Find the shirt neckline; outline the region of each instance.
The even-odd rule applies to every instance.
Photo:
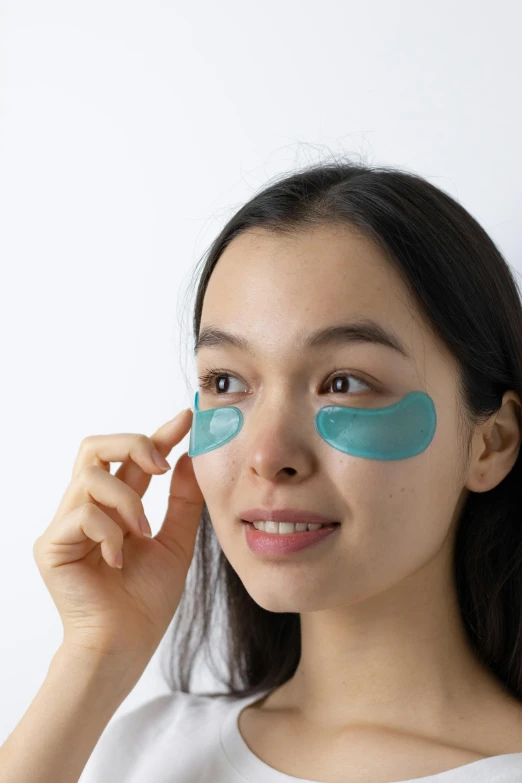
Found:
[[[238,723],[240,712],[249,705],[264,698],[273,689],[271,688],[226,704],[228,708],[220,727],[220,741],[223,752],[231,766],[249,783],[325,783],[321,781],[294,777],[279,771],[265,763],[252,752],[240,733]],[[394,781],[392,783],[472,783],[476,778],[476,774],[507,772],[511,770],[513,762],[520,762],[522,772],[522,752],[488,757],[435,774],[413,779]]]

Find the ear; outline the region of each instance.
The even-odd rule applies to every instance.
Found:
[[[491,416],[485,424],[481,425],[473,435],[472,451],[467,480],[464,486],[475,492],[484,492],[494,488],[503,480],[513,467],[518,457],[521,443],[522,429],[522,403],[518,394],[513,389],[504,393],[501,406],[497,412]]]

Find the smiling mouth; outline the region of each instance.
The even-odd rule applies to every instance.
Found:
[[[297,523],[261,522],[251,522],[244,520],[240,520],[244,524],[250,525],[262,532],[283,535],[289,535],[299,533],[305,533],[315,531],[324,528],[331,528],[340,526],[341,522],[319,524]]]

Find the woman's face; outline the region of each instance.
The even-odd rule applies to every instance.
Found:
[[[216,368],[224,378],[214,380],[209,390],[199,389],[199,410],[235,406],[243,413],[243,427],[228,443],[193,458],[193,467],[221,547],[252,598],[267,611],[304,612],[353,604],[387,590],[431,561],[441,549],[466,497],[463,449],[458,430],[457,365],[443,344],[439,342],[410,300],[405,285],[371,241],[346,228],[324,227],[288,239],[265,231],[249,232],[236,237],[223,253],[212,273],[204,300],[200,332],[209,325],[241,336],[252,344],[252,353],[227,346],[203,346],[197,353],[198,376]],[[314,428],[315,413],[326,405],[378,408],[389,406],[415,390],[427,392],[435,404],[437,419],[435,435],[426,449],[412,458],[388,461],[363,458],[340,452],[322,439]],[[247,545],[240,511],[255,507],[295,507],[317,512],[342,522],[338,531],[325,542],[277,560],[253,553]],[[311,332],[323,327],[347,323],[357,318],[373,319],[400,338],[411,358],[383,345],[363,341],[297,350],[296,345]],[[342,380],[333,382],[332,376],[342,370]]]

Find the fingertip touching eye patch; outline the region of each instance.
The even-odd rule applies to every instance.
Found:
[[[331,405],[321,408],[317,413],[314,420],[316,431],[332,447],[350,455],[379,460],[398,460],[415,456],[425,450],[433,438],[436,427],[436,410],[430,395],[420,391],[413,391],[391,406],[378,409],[368,409]],[[198,411],[198,392],[196,392],[192,427],[190,433],[188,456],[193,457],[222,446],[238,434],[243,424],[243,415],[237,407],[222,407],[204,411]]]

